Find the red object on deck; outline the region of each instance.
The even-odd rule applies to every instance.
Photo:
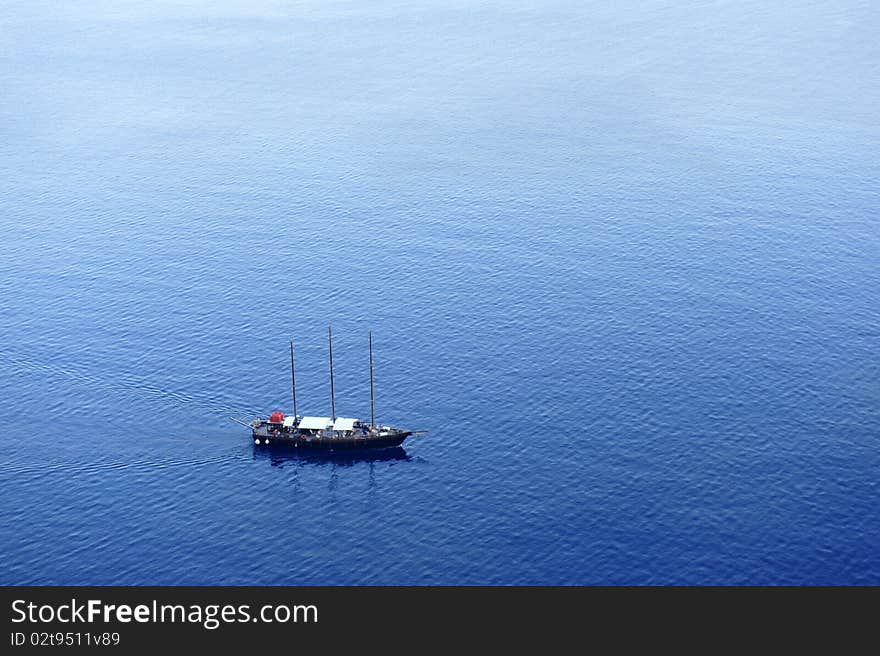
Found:
[[[272,423],[282,423],[284,419],[284,412],[276,411],[270,415],[269,422]]]

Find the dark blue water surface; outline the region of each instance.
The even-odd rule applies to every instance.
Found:
[[[0,584],[845,584],[880,583],[880,226],[880,16],[868,2],[353,2],[4,2],[0,27],[0,437]],[[431,432],[406,442],[405,451],[361,459],[298,458],[261,452],[229,418],[291,409],[287,339],[297,339],[300,412],[329,415],[326,325],[333,324],[338,413],[369,417],[368,330],[374,331],[379,420]]]

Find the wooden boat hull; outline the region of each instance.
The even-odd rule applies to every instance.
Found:
[[[340,437],[336,438],[322,437],[307,437],[281,434],[275,435],[260,433],[253,431],[254,445],[272,447],[281,446],[299,449],[331,451],[377,449],[399,447],[413,433],[409,431],[398,431],[387,435],[364,437]]]

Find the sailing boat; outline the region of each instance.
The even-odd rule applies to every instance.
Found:
[[[255,446],[287,446],[295,448],[332,450],[355,449],[373,449],[398,447],[411,435],[423,433],[427,431],[413,431],[380,424],[375,421],[375,401],[373,375],[372,332],[369,336],[371,417],[369,423],[353,418],[336,416],[333,370],[332,330],[328,326],[331,403],[331,417],[301,416],[297,413],[294,344],[290,343],[292,395],[293,399],[293,414],[285,416],[281,411],[272,412],[268,419],[256,419],[248,423],[232,418],[238,423],[251,429]]]

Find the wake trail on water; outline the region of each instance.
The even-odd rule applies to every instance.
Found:
[[[75,366],[47,362],[25,357],[17,353],[0,352],[0,362],[4,368],[32,372],[50,376],[61,376],[80,386],[104,390],[113,394],[137,398],[158,408],[171,406],[214,416],[246,415],[253,416],[259,414],[252,409],[236,404],[221,401],[209,395],[188,394],[162,387],[130,374],[123,374],[110,378],[96,375]],[[12,476],[27,476],[33,478],[61,474],[92,474],[116,470],[136,473],[185,466],[197,466],[226,460],[238,450],[226,449],[221,453],[206,457],[145,459],[120,461],[99,458],[80,462],[0,463],[0,480]]]
[[[138,472],[152,471],[185,466],[190,467],[225,461],[240,449],[234,449],[210,457],[192,458],[168,458],[156,460],[114,461],[99,461],[32,464],[4,463],[0,464],[0,481],[4,476],[11,475],[47,476],[67,473],[88,474],[100,473],[104,471],[123,470]]]

